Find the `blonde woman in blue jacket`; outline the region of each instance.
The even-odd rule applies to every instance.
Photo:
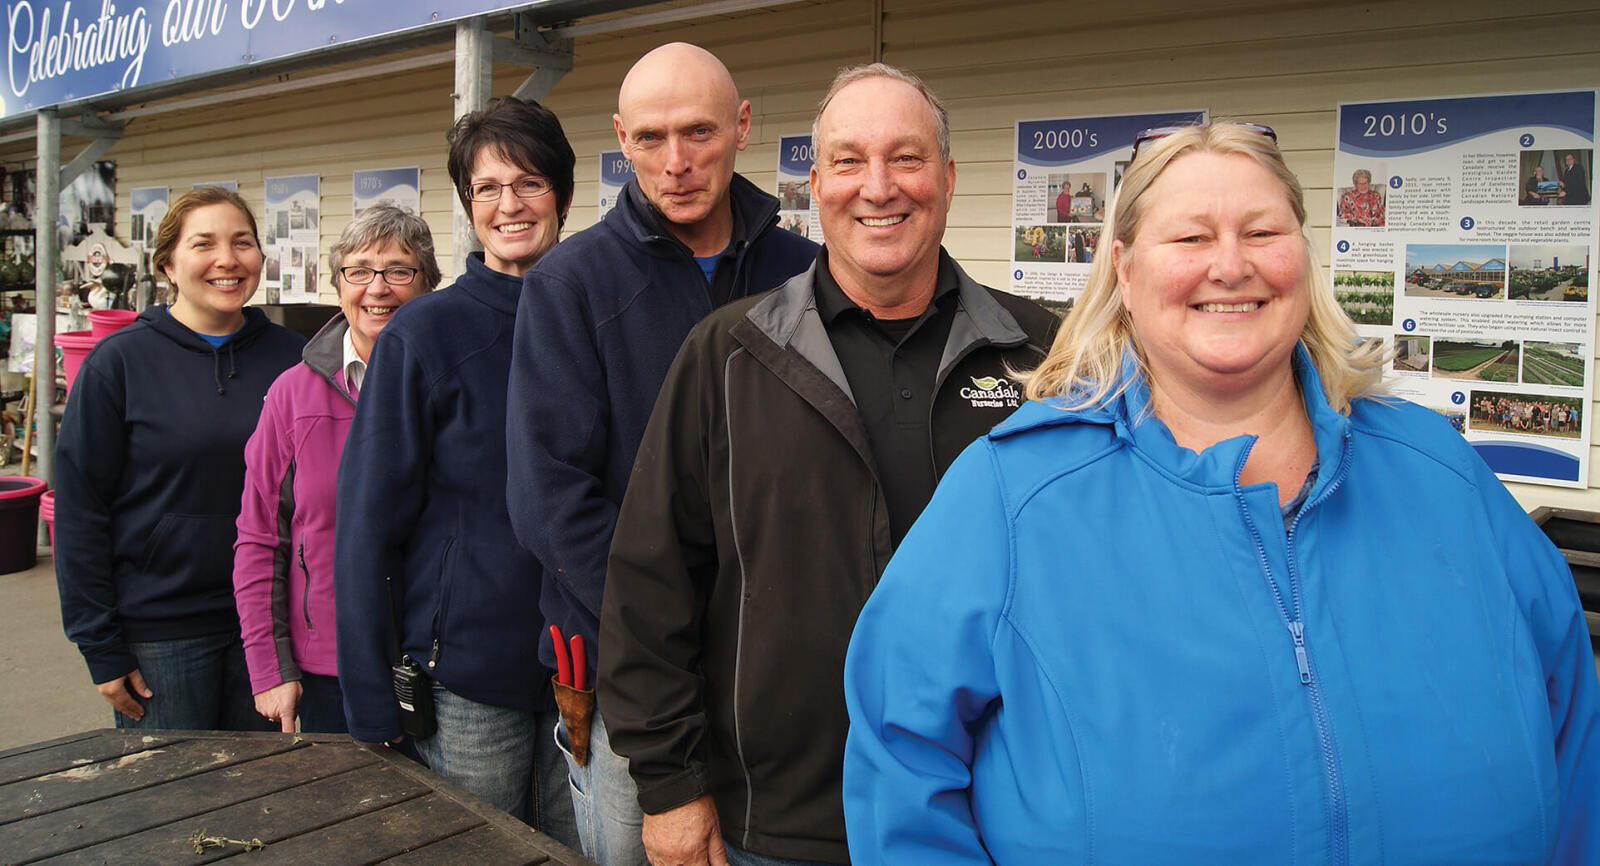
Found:
[[[1382,361],[1375,347],[1360,346],[1310,255],[1302,193],[1264,126],[1218,124],[1147,132],[1114,203],[1086,292],[1028,387],[1032,401],[958,459],[892,561],[854,629],[844,680],[852,723],[845,763],[845,805],[852,858],[871,863],[1600,863],[1600,722],[1591,646],[1569,569],[1470,446],[1436,412],[1375,395]]]

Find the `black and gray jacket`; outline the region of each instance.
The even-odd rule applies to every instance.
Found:
[[[862,422],[814,301],[815,266],[772,292],[729,304],[694,328],[671,368],[641,445],[614,535],[601,622],[600,706],[614,749],[628,757],[644,812],[658,813],[710,793],[717,804],[723,835],[735,845],[775,857],[845,861],[847,854],[841,796],[842,756],[848,723],[840,680],[853,622],[893,552],[888,512]],[[1023,398],[1009,371],[1038,364],[1047,348],[1057,319],[1034,302],[982,287],[957,268],[959,305],[946,342],[930,422],[934,458],[940,475],[968,444],[1010,414]]]

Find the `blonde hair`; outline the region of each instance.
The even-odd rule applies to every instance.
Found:
[[[1130,349],[1141,374],[1150,382],[1151,373],[1119,292],[1112,254],[1113,244],[1120,239],[1126,249],[1134,243],[1147,202],[1143,196],[1172,161],[1191,153],[1239,154],[1252,158],[1280,182],[1300,226],[1307,262],[1308,318],[1300,338],[1309,353],[1331,408],[1347,415],[1352,400],[1379,392],[1384,358],[1381,343],[1358,341],[1354,326],[1339,306],[1305,231],[1306,215],[1302,187],[1285,164],[1273,138],[1235,122],[1193,126],[1144,143],[1126,173],[1108,208],[1085,291],[1063,323],[1046,359],[1027,377],[1026,395],[1031,399],[1062,398],[1067,409],[1100,408],[1119,396],[1131,381],[1122,368]]]

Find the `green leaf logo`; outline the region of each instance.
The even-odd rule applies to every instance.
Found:
[[[985,391],[993,390],[999,384],[999,380],[994,377],[993,376],[978,378],[975,377],[971,379],[972,383],[978,388]]]

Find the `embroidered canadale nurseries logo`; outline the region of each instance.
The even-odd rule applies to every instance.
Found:
[[[1020,406],[1021,397],[1019,389],[1006,378],[986,377],[971,377],[972,387],[962,387],[959,395],[968,400],[973,408],[1015,408]]]

